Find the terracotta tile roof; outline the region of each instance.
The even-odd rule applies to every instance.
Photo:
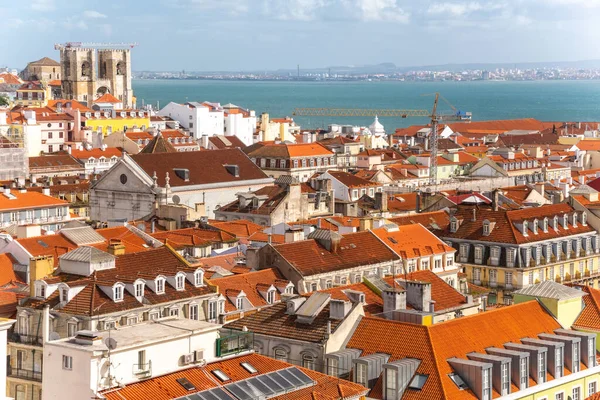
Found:
[[[13,282],[20,282],[20,281],[15,274],[13,267],[14,264],[17,264],[17,262],[11,254],[7,253],[0,253],[0,286],[3,286]]]
[[[276,285],[284,277],[275,269],[266,269],[258,271],[250,272],[242,274],[224,277],[218,279],[210,282],[219,288],[219,293],[226,293],[227,290],[242,290],[246,295],[247,300],[251,303],[253,307],[266,307],[270,306],[266,299],[266,293],[262,295],[261,291],[264,292],[272,285]],[[237,311],[236,305],[228,296],[225,303],[225,312]],[[275,297],[275,301],[280,301],[281,297],[279,292],[276,288]]]
[[[455,132],[459,132],[465,134],[482,132],[487,133],[496,133],[498,134],[515,130],[543,130],[546,126],[541,122],[532,118],[527,118],[525,119],[501,120],[459,122],[446,124]]]
[[[60,87],[62,83],[62,81],[57,79],[53,80],[52,80],[48,82],[48,86],[56,86]]]
[[[237,259],[239,255],[235,253],[230,253],[232,254],[227,254],[218,256],[206,257],[201,259],[201,265],[203,269],[207,270],[213,267],[218,266],[230,271],[237,266],[238,266]]]
[[[234,148],[238,148],[242,149],[247,146],[236,136],[212,136],[208,139],[212,145],[217,149]]]
[[[282,302],[263,309],[253,314],[245,316],[233,322],[226,324],[225,328],[241,330],[245,327],[254,333],[272,336],[299,340],[307,342],[321,343],[327,336],[327,330],[328,322],[331,322],[331,328],[333,333],[343,320],[329,320],[329,305],[325,306],[312,323],[308,324],[304,323],[297,323],[297,315],[291,315],[286,313],[287,304]]]
[[[589,295],[583,296],[584,308],[573,324],[573,328],[583,330],[588,329],[592,329],[596,331],[600,331],[600,290],[581,285],[579,288]]]
[[[137,154],[143,154],[166,153],[177,153],[178,151],[167,139],[163,137],[162,133],[158,133],[157,135],[153,137],[143,149]]]
[[[47,235],[29,238],[17,239],[17,242],[34,257],[43,256],[53,256],[55,267],[58,263],[58,260],[60,256],[78,247],[75,243],[71,242],[62,235],[57,234],[55,235]]]
[[[105,93],[105,94],[98,98],[93,101],[95,104],[100,103],[110,103],[115,104],[122,103],[122,101],[116,98],[116,97],[109,93]]]
[[[189,152],[142,154],[133,155],[132,158],[151,178],[156,171],[159,186],[164,187],[166,173],[169,172],[171,187],[198,185],[228,182],[232,184],[239,181],[267,179],[267,175],[257,166],[239,149],[227,149],[196,152]],[[173,168],[189,169],[189,182],[185,181],[174,173]],[[239,176],[235,176],[226,170],[225,165],[237,165],[239,169]]]
[[[510,147],[518,147],[524,144],[536,144],[540,145],[553,144],[558,144],[559,135],[550,133],[536,133],[532,134],[512,135],[501,135],[499,139],[505,146]]]
[[[264,227],[247,220],[238,220],[234,221],[222,221],[211,222],[210,225],[224,231],[229,233],[239,238],[247,238],[256,232],[262,231]]]
[[[224,231],[198,228],[185,228],[176,230],[160,232],[151,234],[151,236],[160,241],[176,245],[180,247],[191,246],[197,246],[201,247],[210,245],[212,243],[234,243],[239,240],[234,235]]]
[[[43,170],[48,168],[55,169],[59,169],[67,171],[70,169],[82,169],[83,167],[75,158],[68,154],[59,154],[57,155],[47,155],[43,156],[29,157],[29,165],[30,169],[35,170]]]
[[[266,157],[273,158],[285,158],[283,159],[317,156],[332,156],[334,153],[330,150],[318,142],[314,143],[289,144],[281,143],[277,144],[270,142],[260,142],[244,148],[244,151],[250,158],[262,158]]]
[[[54,197],[45,195],[41,193],[33,191],[27,191],[23,194],[18,190],[10,190],[12,198],[7,197],[2,191],[0,194],[0,211],[17,210],[24,209],[41,208],[51,206],[56,206],[67,205],[68,202]]]
[[[115,268],[97,271],[89,277],[66,274],[57,271],[54,277],[46,278],[46,282],[65,282],[72,287],[79,286],[85,287],[76,295],[60,310],[68,314],[93,316],[125,311],[141,307],[142,303],[126,290],[123,295],[123,301],[115,302],[102,291],[98,286],[112,286],[115,282],[132,283],[139,278],[153,281],[158,275],[174,276],[178,271],[189,272],[195,271],[196,267],[192,266],[167,245],[159,248],[142,252],[127,254],[117,257],[115,261]],[[164,294],[157,294],[147,287],[144,293],[144,305],[159,304],[201,296],[209,295],[215,292],[208,285],[197,287],[187,282],[184,291],[178,291],[166,282]],[[47,304],[53,306],[58,304],[58,290],[45,300],[29,298],[24,305],[39,309]]]
[[[285,235],[281,234],[272,234],[270,235],[261,231],[259,231],[252,234],[248,239],[249,242],[254,242],[269,243],[269,240],[273,244],[281,244],[285,243]]]
[[[390,285],[393,286],[395,278],[396,282],[396,285],[405,288],[404,280],[413,281],[427,282],[431,283],[431,297],[434,302],[435,300],[435,311],[441,311],[467,304],[466,297],[448,284],[441,278],[430,270],[420,270],[405,275],[403,274],[397,274],[394,278],[390,276],[383,279]],[[407,308],[413,308],[408,305],[407,304]]]
[[[349,188],[362,187],[374,187],[379,186],[379,183],[370,181],[351,174],[346,172],[333,170],[330,170],[326,172],[333,177],[345,186]]]
[[[10,85],[19,85],[23,83],[21,79],[16,75],[14,75],[10,73],[0,73],[0,83],[2,83]]]
[[[400,258],[370,231],[365,231],[345,235],[341,238],[337,251],[329,251],[313,239],[272,246],[275,250],[303,276],[307,276],[327,272],[331,272],[355,267],[364,266],[395,260]]]
[[[491,204],[492,200],[488,198],[480,193],[477,192],[465,193],[446,196],[449,200],[456,204],[464,204],[462,203],[471,204]]]
[[[360,144],[359,140],[354,140],[341,135],[331,138],[326,138],[322,140],[319,141],[319,143],[325,146],[336,146],[348,144]]]
[[[567,204],[563,203],[519,210],[505,211],[497,211],[481,208],[475,210],[476,220],[473,222],[473,207],[459,207],[454,215],[459,219],[463,219],[456,233],[451,233],[449,229],[439,234],[446,238],[450,239],[456,238],[481,241],[520,244],[549,240],[584,233],[593,232],[593,228],[580,222],[575,228],[570,217],[568,223],[568,229],[563,229],[561,216],[567,213],[571,215],[575,210]],[[516,224],[526,219],[532,223],[535,218],[540,220],[547,216],[550,221],[555,215],[559,216],[559,223],[556,231],[549,226],[548,232],[538,229],[537,235],[528,230],[528,236],[524,236]],[[485,219],[496,222],[488,237],[483,235],[482,226]]]
[[[255,196],[265,196],[266,198],[259,207],[254,207],[253,201],[248,201],[244,207],[241,207],[240,202],[236,200],[219,208],[218,212],[231,212],[249,214],[270,215],[288,195],[286,188],[276,185],[269,185],[252,192]]]
[[[521,338],[534,337],[541,333],[552,333],[561,326],[536,300],[516,305],[501,308],[429,326],[398,322],[364,316],[348,343],[346,348],[354,348],[362,350],[362,356],[377,353],[385,353],[390,355],[390,362],[405,358],[415,358],[422,361],[416,373],[429,375],[421,391],[408,389],[402,399],[417,399],[421,400],[440,399],[476,399],[475,394],[468,390],[460,391],[447,375],[453,371],[447,360],[454,357],[467,359],[466,355],[471,352],[484,352],[487,347],[501,347],[508,342],[520,342]],[[369,397],[382,399],[382,377],[370,392]]]
[[[600,140],[580,140],[576,145],[577,148],[582,151],[596,151],[600,150]]]
[[[152,134],[146,131],[136,131],[128,130],[125,134],[128,138],[134,141],[141,140],[151,140],[155,137]]]
[[[47,66],[60,67],[60,63],[48,57],[44,57],[40,59],[29,63],[28,66]]]
[[[435,212],[430,212],[400,216],[387,219],[391,222],[398,225],[405,225],[416,224],[418,223],[424,226],[428,229],[435,230],[444,230],[450,225],[450,215],[445,211],[433,211]]]
[[[365,304],[363,304],[365,315],[373,315],[383,313],[383,298],[377,294],[365,283],[362,282],[353,284],[341,286],[336,286],[329,289],[319,290],[319,292],[330,294],[332,299],[348,301],[352,301],[351,300],[346,293],[348,292],[355,291],[362,292],[365,296]]]
[[[288,363],[253,353],[210,363],[203,367],[194,367],[133,383],[120,388],[103,391],[102,396],[109,400],[141,400],[151,398],[155,400],[167,400],[187,396],[194,393],[224,385],[213,377],[212,371],[219,369],[232,379],[223,384],[228,384],[271,372],[291,367]],[[366,393],[366,389],[359,385],[328,376],[321,373],[299,367],[296,367],[315,381],[316,385],[271,398],[279,400],[312,400],[317,396],[324,396],[328,399],[341,400],[347,398],[357,398]],[[191,393],[176,381],[181,378],[185,378],[197,389]],[[256,369],[257,373],[250,373],[241,366],[242,363],[248,363]]]
[[[114,156],[117,157],[121,157],[123,153],[121,148],[116,147],[114,148],[105,148],[104,150],[100,148],[96,148],[89,150],[83,150],[71,149],[71,155],[76,159],[82,160],[86,160],[92,157],[98,159],[101,157],[110,158]]]
[[[70,110],[68,109],[76,110],[80,110],[81,113],[90,112],[95,112],[83,104],[75,100],[56,99],[58,100],[48,100],[47,106],[51,108],[56,110],[57,106],[60,104],[63,110]]]
[[[446,244],[420,224],[398,226],[397,230],[389,230],[384,227],[376,229],[372,231],[382,241],[399,255],[403,260],[439,254],[444,254],[450,252],[454,253],[456,250]]]

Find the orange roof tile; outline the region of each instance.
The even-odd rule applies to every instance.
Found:
[[[20,281],[16,276],[14,271],[13,266],[17,261],[8,253],[0,253],[0,286],[3,286],[12,282]]]
[[[573,324],[573,327],[581,330],[590,329],[600,331],[600,290],[592,288],[588,286],[580,286],[581,291],[582,290],[589,295],[582,297],[585,305],[584,308]]]
[[[465,359],[467,354],[473,352],[485,353],[487,347],[501,347],[508,342],[520,342],[520,338],[535,337],[541,333],[550,333],[562,327],[536,300],[515,305],[501,308],[429,326],[398,322],[369,317],[363,318],[346,346],[362,350],[362,356],[377,353],[385,353],[390,355],[390,362],[405,358],[415,358],[421,360],[417,373],[429,376],[421,390],[407,390],[402,398],[407,400],[454,399],[476,399],[475,394],[468,390],[460,390],[447,375],[454,371],[447,360],[454,357]],[[383,395],[381,377],[368,396],[379,400]]]
[[[115,104],[122,103],[122,101],[116,98],[116,97],[109,93],[105,93],[105,94],[98,98],[99,99],[94,100],[94,103],[110,103]]]
[[[398,226],[398,230],[389,230],[385,228],[379,228],[372,231],[375,235],[394,251],[404,259],[409,259],[450,252],[454,253],[456,250],[446,244],[419,223],[418,224]]]
[[[39,192],[29,191],[22,193],[18,190],[10,190],[10,194],[15,198],[11,199],[4,194],[0,194],[0,210],[15,210],[55,206],[68,205],[68,201],[61,200],[54,197],[45,195]]]
[[[98,159],[101,157],[110,158],[114,156],[121,157],[123,153],[122,149],[117,147],[112,148],[101,149],[103,148],[96,148],[89,150],[83,150],[71,149],[71,155],[75,158],[81,160],[86,160],[93,157],[93,158]]]

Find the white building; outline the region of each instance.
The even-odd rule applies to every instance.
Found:
[[[190,102],[183,104],[171,102],[158,112],[158,116],[168,117],[179,122],[181,128],[189,131],[192,137],[199,140],[202,136],[229,135],[234,135],[238,137],[247,145],[252,144],[254,132],[256,128],[256,116],[254,111],[241,108],[232,104],[222,106],[218,103],[205,102],[201,103],[197,102]]]
[[[100,391],[121,386],[190,367],[195,364],[203,365],[215,359],[215,346],[220,325],[200,321],[180,319],[168,319],[107,331],[78,331],[76,337],[47,342],[44,351],[42,392],[47,399],[83,399],[96,398]]]
[[[125,155],[115,166],[105,173],[91,186],[90,193],[91,218],[100,221],[107,221],[113,219],[125,219],[130,220],[141,219],[154,212],[158,205],[179,204],[195,209],[203,205],[207,215],[212,216],[215,209],[236,199],[236,193],[257,190],[274,182],[239,149],[226,149],[206,151]]]

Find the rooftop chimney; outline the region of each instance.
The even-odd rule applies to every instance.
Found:
[[[330,310],[330,319],[338,320],[342,320],[346,317],[352,306],[352,302],[342,300],[332,299],[329,304]]]
[[[471,221],[473,221],[473,222],[477,221],[477,211],[474,207],[472,210],[472,217]]]
[[[407,296],[405,290],[400,288],[388,288],[382,292],[383,304],[383,313],[387,312],[406,309]]]
[[[109,253],[115,256],[119,256],[125,254],[126,247],[124,246],[120,240],[117,240],[111,239],[107,248],[108,253]]]
[[[431,298],[431,283],[427,282],[417,281],[406,281],[406,292],[407,294],[406,299],[407,303],[419,311],[425,312],[429,312],[430,308]]]

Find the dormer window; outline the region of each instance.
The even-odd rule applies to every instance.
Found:
[[[176,276],[176,290],[180,290],[178,291],[184,290],[185,286],[184,287],[185,280],[185,276],[182,274],[180,274]]]
[[[486,220],[483,221],[483,235],[485,236],[489,236],[490,232],[490,221],[486,219]]]
[[[115,285],[113,288],[113,299],[116,303],[117,302],[123,301],[124,289],[124,285],[120,284],[115,284]]]
[[[241,310],[243,309],[243,298],[242,296],[238,296],[236,299],[236,309]]]
[[[583,212],[581,218],[582,224],[583,226],[587,226],[587,213],[585,212]]]
[[[59,292],[60,298],[60,302],[64,303],[68,302],[68,292],[69,292],[68,288],[64,287],[62,288],[61,288]]]
[[[272,289],[267,292],[267,302],[270,304],[274,304],[275,300],[275,289]]]
[[[156,293],[159,294],[163,294],[165,290],[165,279],[161,277],[162,278],[157,278],[155,282],[156,288]]]
[[[44,282],[36,282],[36,297],[41,298],[46,298],[46,286]]]
[[[138,298],[140,298],[144,296],[144,286],[145,286],[143,282],[139,282],[135,284],[135,296]]]
[[[526,220],[523,221],[523,225],[522,232],[523,236],[528,236],[528,221]]]
[[[203,286],[203,271],[199,270],[194,273],[194,283],[196,287]]]
[[[538,234],[538,219],[534,219],[533,221],[532,228],[533,233],[536,235]]]
[[[572,224],[574,228],[577,228],[578,219],[578,215],[577,212],[574,212],[572,218]]]
[[[548,218],[546,217],[544,217],[543,222],[543,232],[546,233],[548,232]]]
[[[451,233],[453,233],[457,232],[458,226],[458,221],[457,219],[453,217],[450,222],[450,229]]]
[[[553,228],[554,230],[558,230],[558,216],[555,215],[553,218]]]
[[[568,215],[566,214],[563,215],[563,220],[562,224],[564,229],[568,229]]]

